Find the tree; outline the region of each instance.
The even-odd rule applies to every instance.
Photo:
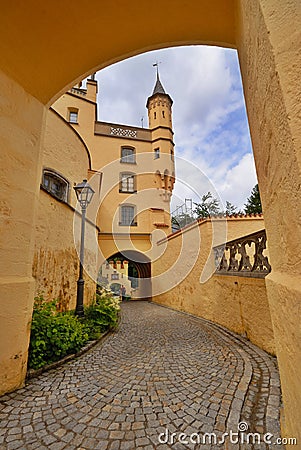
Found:
[[[237,207],[232,204],[231,202],[227,201],[226,200],[226,205],[225,214],[226,216],[230,216],[237,213]]]
[[[247,202],[244,206],[244,210],[246,214],[262,213],[262,208],[259,190],[258,184],[256,184],[252,190],[249,198],[247,198]]]
[[[219,214],[221,212],[218,199],[214,198],[210,191],[208,193],[203,195],[201,201],[201,203],[196,203],[194,202],[195,207],[194,212],[196,214],[197,218],[204,218]]]

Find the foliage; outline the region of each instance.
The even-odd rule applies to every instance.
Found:
[[[107,329],[113,329],[117,326],[120,307],[119,302],[120,302],[119,297],[114,297],[111,292],[104,290],[101,295],[97,294],[94,302],[89,306],[85,308],[85,316],[86,326],[89,332],[90,338],[96,338]]]
[[[201,199],[201,203],[196,203],[194,202],[195,207],[194,212],[196,214],[197,218],[204,218],[219,214],[220,212],[220,208],[218,199],[214,198],[211,192],[207,192],[209,193],[203,195]]]
[[[38,369],[44,365],[58,360],[69,354],[76,352],[86,343],[89,337],[84,325],[70,312],[56,313],[56,301],[46,302],[40,294],[35,300],[31,328],[31,336],[29,350],[29,368]]]
[[[259,190],[258,184],[256,184],[252,190],[251,194],[249,198],[247,198],[247,202],[244,206],[245,213],[247,214],[262,213],[262,208]]]
[[[230,216],[237,213],[237,207],[232,204],[231,202],[227,201],[226,200],[226,205],[225,214],[226,216]]]
[[[33,369],[37,369],[45,365],[59,360],[69,354],[76,353],[86,344],[88,340],[97,339],[105,330],[115,328],[118,322],[119,304],[119,299],[114,298],[111,294],[104,290],[100,295],[96,295],[96,299],[90,306],[85,308],[85,315],[83,319],[78,318],[72,311],[66,312],[57,312],[57,308],[56,301],[46,302],[41,294],[35,298],[31,328],[31,336],[30,341],[28,367]]]

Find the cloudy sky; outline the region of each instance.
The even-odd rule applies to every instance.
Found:
[[[156,73],[152,63],[159,62],[160,78],[165,90],[173,98],[173,122],[175,150],[177,156],[176,167],[177,182],[175,187],[173,199],[173,208],[188,198],[198,201],[203,194],[209,190],[224,201],[229,200],[239,208],[243,206],[253,187],[257,183],[243,94],[237,55],[235,50],[201,46],[191,46],[160,50],[146,53],[113,65],[98,72],[99,90],[98,98],[99,108],[98,120],[140,126],[142,116],[147,127],[147,111],[145,107],[147,97],[151,95],[156,79]]]

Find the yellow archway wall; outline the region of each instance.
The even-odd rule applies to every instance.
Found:
[[[1,118],[0,123],[1,169],[1,276],[0,280],[1,320],[0,337],[1,367],[0,380],[1,392],[12,390],[24,382],[34,284],[31,272],[34,246],[34,227],[40,178],[40,143],[43,135],[45,108],[77,80],[97,69],[143,51],[175,45],[203,43],[233,47],[238,49],[258,177],[262,197],[273,272],[267,278],[268,296],[272,315],[281,379],[284,404],[284,433],[301,438],[300,423],[301,333],[300,329],[301,271],[301,226],[300,222],[301,198],[301,100],[300,95],[301,64],[300,41],[301,5],[299,0],[187,0],[171,0],[147,2],[143,0],[104,2],[92,0],[83,7],[65,0],[47,2],[18,0],[10,3],[2,2],[0,22],[0,50],[1,54],[0,93]]]

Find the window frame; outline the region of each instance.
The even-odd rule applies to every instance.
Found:
[[[128,226],[126,227],[133,226],[137,226],[136,213],[136,205],[130,204],[121,204],[119,208],[119,219],[120,217],[119,225],[122,226]],[[133,212],[133,217],[130,223],[126,222],[123,222],[123,212],[122,212],[124,208],[132,208]]]
[[[79,110],[75,108],[69,108],[68,111],[68,122],[71,124],[78,124],[78,122]],[[76,122],[75,120],[71,120],[71,117],[73,114],[76,115]]]
[[[120,158],[120,163],[125,164],[136,164],[136,150],[134,147],[128,146],[123,146],[121,147]],[[123,151],[127,151],[125,150],[131,151],[131,153],[127,155],[123,155]],[[129,159],[134,159],[132,160],[127,160]]]
[[[131,193],[129,194],[135,193],[137,192],[136,185],[136,174],[131,172],[122,172],[120,173],[119,192],[122,193]],[[132,179],[133,181],[133,189],[131,190],[129,189],[129,185],[127,181],[127,184],[126,189],[123,189],[123,181],[125,177],[126,179],[127,180]]]
[[[43,168],[41,186],[43,189],[53,197],[59,201],[60,201],[64,203],[68,203],[69,197],[70,188],[70,184],[68,180],[55,170],[48,168]],[[55,181],[60,183],[63,188],[62,196],[54,190],[52,187],[52,185]],[[47,176],[50,180],[50,185],[46,182]]]

